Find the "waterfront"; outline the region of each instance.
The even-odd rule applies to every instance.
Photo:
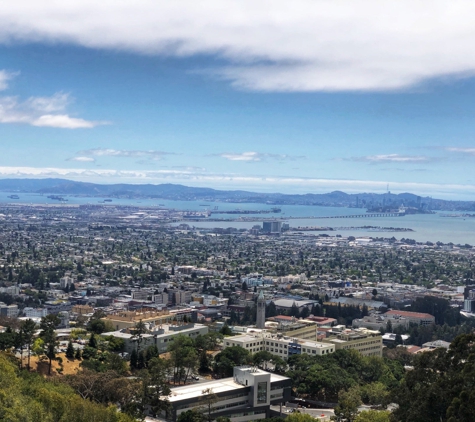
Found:
[[[448,213],[424,214],[414,214],[401,217],[370,217],[354,219],[326,218],[318,218],[361,214],[365,214],[365,210],[360,208],[332,207],[296,205],[281,205],[281,213],[253,214],[243,214],[242,218],[253,217],[258,221],[236,221],[240,218],[240,214],[220,214],[219,211],[249,210],[263,210],[270,211],[276,204],[238,203],[199,201],[177,201],[158,199],[146,199],[112,198],[111,202],[104,203],[105,197],[90,197],[66,195],[62,196],[68,200],[64,203],[52,199],[45,195],[26,193],[18,193],[19,199],[8,198],[12,193],[0,192],[0,203],[22,204],[27,205],[35,204],[70,205],[99,204],[110,206],[116,205],[121,206],[153,207],[204,212],[210,210],[213,218],[221,219],[221,221],[192,221],[187,224],[199,228],[219,228],[235,227],[239,229],[248,229],[257,224],[262,220],[275,217],[288,222],[291,227],[318,226],[336,228],[346,227],[344,230],[320,231],[315,233],[326,233],[330,235],[383,237],[410,238],[420,242],[437,242],[475,245],[475,217],[445,218],[440,217]],[[399,232],[395,233],[361,229],[360,226],[374,226],[413,229],[409,233]]]

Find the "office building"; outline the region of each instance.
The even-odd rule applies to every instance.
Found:
[[[201,409],[207,415],[206,403],[212,402],[211,416],[214,420],[220,416],[227,417],[233,422],[244,422],[263,419],[270,417],[270,406],[285,403],[290,399],[291,387],[291,379],[252,367],[235,367],[233,377],[180,387],[172,388],[169,398],[171,409],[170,413],[161,416],[175,422],[181,413],[194,409]]]

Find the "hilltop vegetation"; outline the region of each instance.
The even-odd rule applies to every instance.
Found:
[[[48,380],[37,374],[18,370],[17,363],[4,353],[0,353],[0,420],[7,422],[131,422],[135,420],[124,413],[118,412],[114,406],[105,406],[83,399],[64,383]]]

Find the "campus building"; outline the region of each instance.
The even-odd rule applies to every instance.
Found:
[[[329,336],[321,341],[325,343],[334,345],[337,350],[346,350],[353,349],[365,356],[377,356],[382,357],[382,350],[383,348],[382,337],[379,331],[367,330],[363,328],[355,329],[343,329],[339,330],[339,327],[334,327],[332,331],[328,332]]]
[[[199,335],[203,335],[208,333],[208,327],[200,324],[192,324],[172,325],[164,324],[159,328],[155,329],[149,333],[143,334],[141,338],[140,349],[143,350],[150,346],[155,345],[158,349],[159,353],[163,353],[167,352],[168,346],[175,336],[181,334],[194,339]],[[130,353],[135,349],[137,349],[137,337],[125,330],[104,333],[101,335],[105,337],[112,336],[124,340],[124,351]]]
[[[228,418],[233,422],[244,422],[262,419],[270,417],[270,406],[285,403],[290,399],[291,387],[291,382],[289,378],[264,371],[254,367],[247,366],[243,367],[235,367],[233,377],[180,387],[172,388],[168,398],[172,410],[166,415],[161,415],[172,421],[176,421],[181,413],[194,409],[200,409],[207,415],[208,406],[211,406],[211,415],[214,420],[221,415]]]
[[[414,323],[420,325],[428,325],[435,324],[435,317],[427,313],[423,313],[406,311],[395,310],[391,310],[384,315],[393,316],[397,316],[402,317],[408,319],[410,323]]]
[[[321,342],[309,341],[295,338],[285,337],[269,333],[261,333],[257,334],[245,334],[232,337],[226,337],[223,341],[223,348],[235,346],[241,347],[247,350],[252,354],[262,351],[266,351],[285,360],[292,355],[298,354],[321,355],[329,354],[334,352],[335,346]]]

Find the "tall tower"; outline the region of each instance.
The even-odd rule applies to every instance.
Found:
[[[260,329],[264,329],[265,327],[265,323],[266,301],[262,290],[260,290],[257,300],[257,308],[256,323],[256,327]]]

